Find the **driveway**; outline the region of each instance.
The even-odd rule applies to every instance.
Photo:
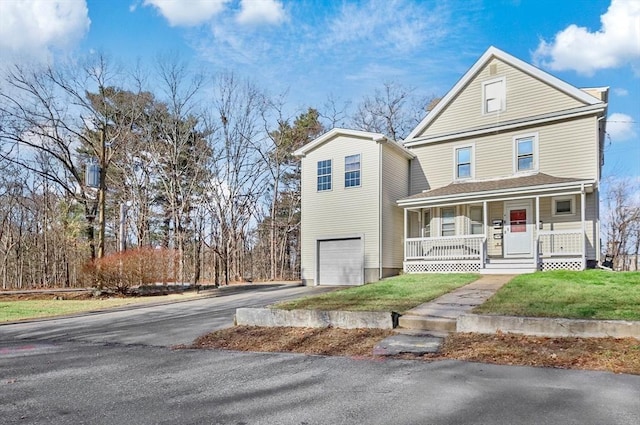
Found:
[[[137,344],[159,346],[170,346],[190,343],[199,336],[214,330],[232,326],[236,307],[262,307],[280,301],[335,290],[329,287],[308,287],[287,285],[273,286],[263,286],[257,285],[253,289],[225,294],[223,291],[222,296],[196,299],[191,301],[82,315],[81,316],[7,325],[0,325],[0,341],[17,340],[44,341],[48,342],[75,341],[102,343]]]

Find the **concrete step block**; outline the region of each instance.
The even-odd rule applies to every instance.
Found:
[[[455,332],[456,328],[456,319],[431,316],[401,316],[399,319],[399,328],[410,329],[429,331]]]

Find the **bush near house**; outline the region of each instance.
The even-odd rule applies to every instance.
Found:
[[[495,295],[482,305],[474,309],[474,313],[537,317],[555,317],[579,319],[624,320],[640,320],[640,272],[611,272],[600,270],[573,271],[559,270],[517,276],[498,291]]]
[[[99,289],[105,289],[126,295],[132,287],[147,284],[174,282],[176,277],[178,256],[174,250],[164,249],[138,248],[108,255],[102,258],[86,264],[83,271],[93,284]]]

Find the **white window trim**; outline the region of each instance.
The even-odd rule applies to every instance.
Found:
[[[482,82],[482,88],[481,86],[482,94],[482,102],[481,109],[482,115],[490,115],[504,112],[506,109],[506,77],[502,76],[502,77],[495,78]],[[495,111],[487,112],[486,109],[486,91],[485,86],[501,81],[502,85],[502,96],[500,100],[501,104],[501,108]]]
[[[576,204],[575,195],[568,195],[566,196],[560,196],[552,198],[552,216],[557,217],[576,216]],[[571,204],[570,212],[564,213],[557,213],[557,201],[566,201],[569,200]]]
[[[452,235],[446,235],[449,237],[458,235],[457,228],[457,209],[454,205],[450,207],[441,207],[440,210],[440,230],[440,237],[444,237],[443,233],[444,217],[443,211],[447,209],[451,209],[454,211],[453,222],[453,228],[454,234]]]
[[[530,133],[517,135],[513,137],[512,148],[513,174],[525,174],[538,172],[539,168],[539,147],[538,132],[533,132],[535,133]],[[533,141],[533,168],[529,170],[518,171],[518,141],[523,139],[527,139],[532,137]]]
[[[325,159],[321,159],[316,161],[315,166],[316,175],[315,182],[316,192],[319,193],[325,192],[329,192],[333,191],[335,184],[333,177],[334,176],[335,162],[333,158],[329,158]],[[331,173],[329,174],[331,177],[331,187],[330,189],[326,189],[320,190],[318,187],[318,163],[324,161],[331,161]]]
[[[484,233],[478,233],[481,235],[486,233],[486,229],[484,229],[484,219],[483,215],[484,213],[483,206],[481,205],[468,205],[467,212],[468,221],[468,225],[467,234],[472,235],[473,235],[472,230],[473,221],[471,215],[471,209],[474,208],[480,208],[481,220],[479,223],[483,228]]]
[[[459,181],[470,180],[475,178],[475,143],[468,144],[458,145],[453,147],[453,181]],[[458,169],[457,156],[457,151],[460,149],[464,149],[467,148],[471,148],[470,157],[470,177],[458,177],[457,173]]]
[[[431,208],[426,208],[421,211],[421,219],[422,221],[420,234],[421,232],[421,237],[431,237],[433,236],[433,230],[432,232],[434,219],[433,214]],[[427,236],[425,234],[425,229],[428,225],[429,227],[429,235]],[[427,225],[425,218],[428,214],[429,222]]]
[[[344,170],[343,177],[344,189],[347,189],[358,188],[362,186],[362,181],[363,177],[362,172],[362,155],[361,153],[357,153],[355,154],[345,155],[344,160]],[[359,180],[359,184],[354,186],[346,186],[346,158],[352,156],[357,156],[355,155],[359,156],[359,168],[358,170],[360,174],[359,175],[360,179]]]

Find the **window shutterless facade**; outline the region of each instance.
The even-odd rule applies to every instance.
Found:
[[[514,173],[532,171],[536,171],[538,168],[538,138],[537,134],[528,134],[530,135],[516,136],[514,139]]]
[[[475,235],[484,234],[483,221],[483,206],[470,206],[469,208],[470,230],[470,234]]]
[[[317,191],[326,191],[332,189],[332,160],[323,160],[317,162]]]
[[[345,188],[351,187],[355,187],[360,186],[361,182],[361,167],[360,154],[345,156]]]
[[[565,196],[561,197],[553,197],[552,208],[553,208],[552,213],[553,216],[570,215],[575,215],[575,209],[574,207],[575,203],[575,196]]]
[[[441,236],[455,236],[455,208],[451,207],[452,208],[441,208]]]
[[[455,179],[467,179],[473,177],[473,146],[466,146],[464,147],[460,147],[455,149]]]
[[[483,106],[482,110],[483,114],[504,111],[505,109],[506,100],[505,79],[503,78],[499,78],[488,81],[482,83],[483,97]]]

